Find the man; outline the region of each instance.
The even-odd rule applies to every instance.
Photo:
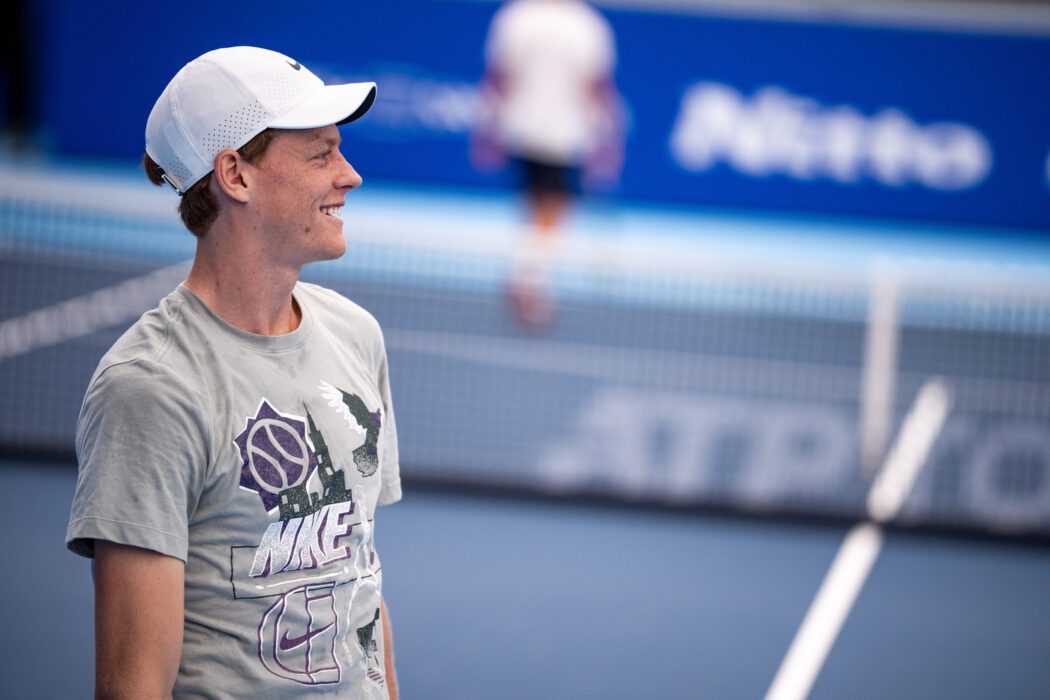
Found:
[[[619,102],[613,75],[616,61],[615,41],[611,27],[601,14],[582,0],[512,0],[501,7],[492,20],[485,45],[486,68],[481,87],[481,108],[473,143],[474,160],[482,168],[497,164],[508,155],[519,170],[531,222],[513,267],[509,288],[511,304],[518,320],[532,328],[543,327],[552,321],[553,307],[545,296],[546,272],[556,252],[558,231],[564,222],[583,178],[593,184],[615,183],[622,165],[622,132]]]
[[[104,356],[89,384],[78,421],[76,442],[80,469],[67,535],[68,547],[94,559],[97,698],[397,698],[389,624],[381,596],[381,567],[374,548],[373,519],[376,507],[401,497],[395,425],[382,335],[374,317],[337,293],[297,280],[304,264],[342,256],[346,246],[339,213],[346,194],[363,181],[341,154],[338,127],[365,114],[376,96],[373,82],[328,86],[294,59],[260,48],[236,47],[208,52],[182,68],[163,91],[147,120],[145,165],[153,182],[170,184],[181,196],[180,215],[198,239],[194,264],[185,282],[137,322]]]

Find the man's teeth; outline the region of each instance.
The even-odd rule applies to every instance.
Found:
[[[322,212],[327,215],[342,219],[341,218],[341,207],[337,206],[332,206],[328,207],[322,207]]]

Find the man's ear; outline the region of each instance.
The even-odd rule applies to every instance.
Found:
[[[228,196],[237,201],[245,203],[249,200],[251,176],[248,170],[249,165],[238,152],[232,149],[225,149],[216,155],[214,162],[213,179],[222,191]]]

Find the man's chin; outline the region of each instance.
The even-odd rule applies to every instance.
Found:
[[[346,242],[344,238],[341,245],[333,246],[329,249],[322,251],[319,261],[335,260],[341,257],[346,253],[347,247]]]

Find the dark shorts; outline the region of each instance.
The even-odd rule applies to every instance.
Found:
[[[579,193],[579,168],[565,165],[548,163],[522,157],[513,159],[520,174],[520,185],[525,190],[535,192],[551,192],[573,194]]]

